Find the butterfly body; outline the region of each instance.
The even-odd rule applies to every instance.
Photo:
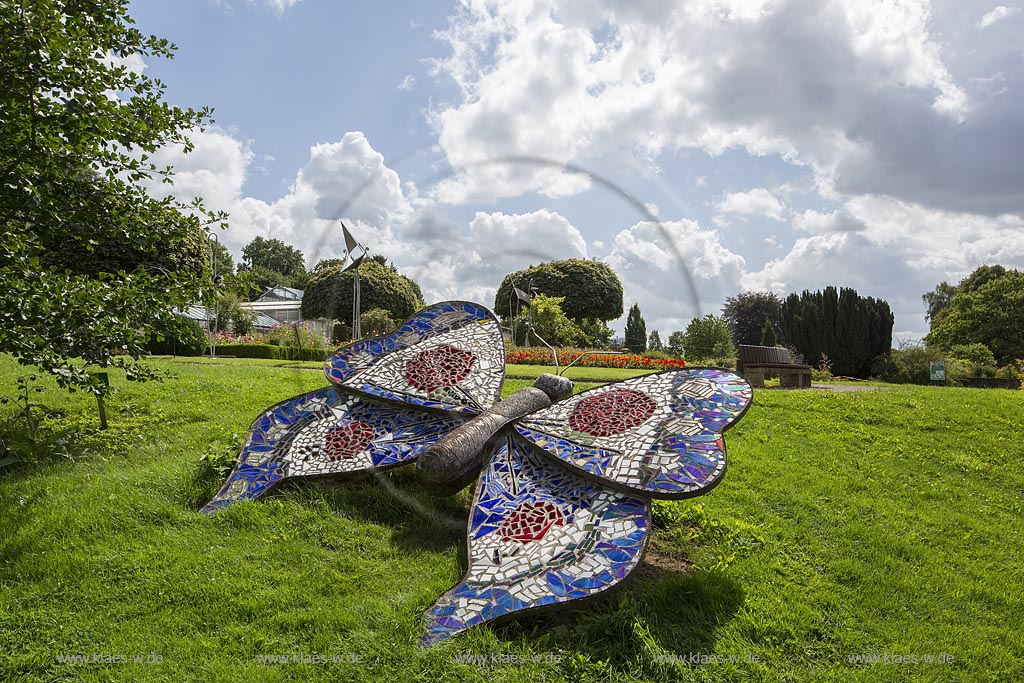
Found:
[[[486,308],[467,302],[442,302],[420,311],[389,336],[358,341],[338,350],[324,365],[331,386],[274,405],[253,422],[234,471],[203,512],[211,513],[237,501],[262,497],[281,481],[302,477],[355,476],[415,462],[422,482],[437,491],[459,490],[474,478],[478,481],[467,532],[469,567],[462,582],[439,598],[426,614],[423,644],[428,647],[475,625],[530,610],[558,606],[617,586],[640,563],[646,545],[651,498],[684,498],[705,493],[721,481],[726,465],[723,432],[743,415],[753,397],[751,388],[740,376],[717,368],[694,368],[643,375],[573,395],[571,381],[551,374],[501,400],[505,350],[498,322]]]
[[[487,446],[502,430],[515,421],[530,414],[547,408],[554,402],[572,395],[573,382],[565,378],[545,373],[537,379],[534,386],[520,389],[506,398],[496,403],[427,448],[417,461],[417,471],[426,486],[438,492],[456,491],[467,485],[480,469],[487,451]]]

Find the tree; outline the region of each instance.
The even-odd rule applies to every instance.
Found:
[[[243,248],[243,263],[239,265],[239,272],[250,274],[248,295],[251,299],[257,297],[268,289],[278,285],[301,289],[306,286],[309,277],[304,266],[304,258],[301,251],[277,238],[268,239],[257,236]]]
[[[396,329],[397,324],[384,309],[376,308],[361,314],[360,319],[360,323],[361,331],[364,336],[370,337],[383,336],[389,334]]]
[[[567,318],[561,308],[562,297],[550,297],[539,294],[533,297],[531,304],[532,313],[531,315],[534,332],[530,339],[530,343],[537,344],[542,340],[553,346],[580,346],[586,341],[586,335],[574,322]],[[527,314],[524,310],[515,320],[513,328],[517,339],[525,339],[527,324]]]
[[[243,248],[243,268],[251,270],[262,267],[289,276],[305,273],[303,252],[277,238],[267,239],[257,236]]]
[[[731,332],[733,341],[737,345],[759,345],[761,341],[766,321],[770,321],[774,325],[779,325],[782,301],[780,297],[773,292],[764,291],[760,292],[746,292],[728,297],[722,311]]]
[[[765,320],[761,338],[761,345],[766,346],[773,347],[777,345],[777,338],[773,323],[769,320]]]
[[[522,304],[514,293],[513,286],[525,291],[531,282],[536,291],[551,297],[563,297],[562,309],[567,317],[575,321],[590,318],[602,321],[609,321],[621,317],[623,310],[623,290],[619,278],[609,266],[601,262],[583,259],[569,259],[560,261],[548,262],[509,274],[503,280],[496,293],[493,310],[506,321],[520,312]]]
[[[173,310],[212,294],[205,228],[225,216],[207,211],[199,200],[186,206],[170,196],[158,201],[146,193],[145,182],[157,179],[173,180],[173,169],[154,166],[150,157],[158,148],[175,143],[192,150],[186,133],[211,121],[209,110],[180,109],[162,102],[163,84],[117,63],[132,54],[144,58],[172,57],[173,47],[165,40],[140,33],[127,15],[128,0],[94,0],[76,3],[38,0],[0,5],[0,215],[0,350],[53,374],[60,386],[102,393],[103,385],[89,375],[88,367],[124,366],[133,380],[153,376],[138,361],[151,337],[168,335],[185,325]]]
[[[844,288],[837,290],[831,286],[816,292],[805,291],[800,295],[790,294],[783,303],[781,319],[783,336],[792,347],[807,360],[814,363],[824,354],[832,360],[832,372],[837,375],[860,377],[869,377],[873,361],[890,352],[892,344],[893,315],[886,301],[869,297],[861,297],[854,289]]]
[[[627,318],[626,326],[624,334],[625,340],[623,345],[634,353],[643,353],[646,349],[647,337],[645,321],[640,311],[639,305],[635,303],[630,309]]]
[[[310,273],[310,275],[317,275],[330,268],[336,267],[344,267],[346,260],[342,259],[333,258],[331,259],[323,259],[318,262]]]
[[[130,272],[141,269],[156,273],[189,270],[200,272],[209,269],[211,256],[206,231],[195,223],[181,221],[181,216],[176,211],[155,209],[151,217],[151,233],[146,241],[125,240],[120,232],[107,226],[76,223],[69,225],[80,239],[70,239],[66,233],[41,230],[39,258],[41,267],[97,278],[102,273],[114,274],[120,271]],[[106,182],[100,175],[92,174],[93,188],[83,187],[83,191],[90,194],[90,201],[101,202]]]
[[[647,347],[649,351],[664,352],[664,346],[660,338],[658,330],[653,330],[650,334],[648,341]]]
[[[932,321],[931,329],[924,341],[944,349],[949,349],[956,345],[982,344],[992,352],[998,364],[1004,365],[1024,357],[1024,272],[1006,269],[1000,266],[981,266],[959,284],[947,307],[938,319]]]
[[[214,277],[227,277],[235,272],[235,266],[233,258],[229,250],[222,244],[218,241],[213,241],[211,249],[211,265]]]
[[[937,322],[943,312],[948,308],[953,296],[956,292],[956,287],[944,281],[943,281],[931,292],[922,295],[922,299],[927,308],[925,316],[928,321],[933,324]]]
[[[980,365],[995,366],[997,362],[991,350],[983,344],[977,343],[953,345],[948,349],[949,356],[955,359],[966,361]]]
[[[687,358],[721,358],[732,357],[735,353],[735,349],[732,343],[731,331],[724,317],[708,314],[700,318],[693,318],[686,328],[684,345]]]
[[[226,292],[218,298],[214,306],[217,329],[224,331],[232,330],[234,333],[242,335],[248,334],[252,331],[255,321],[255,312],[242,307],[240,298],[233,292]]]
[[[1006,276],[1008,272],[1005,267],[998,265],[993,266],[983,265],[977,268],[960,283],[957,288],[958,292],[964,292],[968,293],[977,291],[990,282],[1001,279]]]
[[[305,289],[310,277],[304,273],[289,276],[262,266],[248,269],[243,265],[239,266],[238,275],[244,277],[244,295],[249,301],[257,298],[268,290],[278,285],[298,289]]]
[[[684,357],[686,345],[685,347],[686,333],[683,331],[673,331],[668,338],[667,349],[668,353],[680,358]]]
[[[393,265],[383,265],[372,259],[366,259],[359,267],[361,286],[361,314],[374,309],[384,309],[393,320],[404,320],[425,305],[419,286],[409,278],[400,274]],[[342,272],[343,266],[333,264],[311,277],[304,291],[301,311],[305,319],[325,318],[351,321],[354,283],[354,271]]]
[[[596,348],[602,348],[607,347],[614,332],[605,322],[594,318],[582,318],[571,322],[579,328],[583,334],[583,340],[580,345]]]

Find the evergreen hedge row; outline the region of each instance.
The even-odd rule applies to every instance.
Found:
[[[215,348],[218,356],[232,356],[242,358],[261,358],[279,360],[324,361],[334,352],[330,349],[306,348],[260,344],[220,344]]]

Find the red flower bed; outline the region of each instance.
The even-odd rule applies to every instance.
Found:
[[[609,354],[591,353],[575,363],[574,367],[645,369],[658,370],[686,368],[686,361],[675,359],[658,359],[632,354]],[[551,350],[541,347],[514,347],[506,351],[506,364],[554,365],[554,359]],[[559,350],[558,356],[561,366],[568,365],[585,353],[579,349],[564,348]]]

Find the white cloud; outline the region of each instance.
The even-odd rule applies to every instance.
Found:
[[[811,210],[794,217],[794,227],[812,235],[798,238],[785,255],[770,261],[758,271],[745,273],[741,282],[745,289],[768,289],[781,294],[808,289],[816,290],[828,285],[853,287],[862,295],[880,297],[889,302],[897,318],[896,327],[918,338],[927,332],[920,296],[943,280],[957,282],[981,264],[1001,264],[1007,267],[1024,268],[1024,219],[1009,214],[996,217],[941,211],[884,197],[865,196],[852,199],[841,208],[828,214]]]
[[[1016,14],[1021,10],[1018,8],[1010,8],[1000,5],[983,15],[977,22],[977,27],[982,30],[987,28],[993,24],[1012,15]]]
[[[250,4],[261,4],[275,11],[279,15],[283,14],[288,9],[298,4],[302,0],[248,0]]]
[[[309,160],[297,173],[288,193],[271,203],[245,196],[242,187],[254,157],[249,144],[221,129],[211,128],[204,132],[195,131],[190,135],[195,147],[193,152],[183,155],[180,146],[166,147],[153,156],[157,165],[172,165],[175,170],[173,187],[157,183],[149,189],[156,197],[171,193],[186,201],[194,197],[203,197],[208,208],[227,211],[230,215],[230,229],[219,238],[238,256],[243,246],[256,236],[281,239],[303,251],[310,266],[320,259],[339,255],[342,249],[338,219],[344,219],[360,240],[376,253],[401,251],[394,246],[392,227],[409,221],[413,214],[397,174],[385,165],[382,156],[372,148],[361,132],[348,132],[338,142],[315,145],[310,150]]]
[[[545,210],[516,214],[478,212],[467,225],[460,226],[428,204],[417,210],[409,202],[416,197],[416,185],[402,182],[360,131],[346,133],[340,141],[312,146],[308,162],[298,171],[288,193],[271,203],[244,195],[246,174],[255,160],[249,144],[220,128],[191,134],[196,149],[183,155],[179,146],[166,148],[154,155],[156,164],[176,167],[174,187],[153,182],[149,190],[157,197],[172,192],[184,202],[201,195],[208,208],[228,211],[230,228],[218,237],[238,258],[243,247],[256,236],[281,239],[303,251],[308,267],[321,259],[340,256],[343,246],[338,218],[343,218],[355,236],[374,254],[383,254],[419,283],[427,300],[468,299],[491,306],[497,286],[505,274],[548,260],[588,257],[586,240],[563,215]]]
[[[895,316],[897,329],[911,329],[924,334],[922,313],[921,294],[932,289],[942,278],[936,279],[934,275],[914,267],[898,251],[873,242],[861,234],[848,232],[819,235],[798,238],[792,249],[785,256],[768,262],[760,271],[746,274],[741,280],[745,290],[769,290],[784,296],[791,292],[799,292],[805,289],[819,290],[828,285],[854,288],[861,296],[871,296],[887,300]]]
[[[604,260],[619,276],[623,283],[627,309],[632,302],[640,302],[646,320],[657,329],[681,329],[686,321],[699,313],[716,312],[725,297],[738,290],[745,266],[744,258],[721,245],[720,235],[716,230],[704,229],[695,221],[679,220],[660,223],[640,222],[616,234],[610,255]]]
[[[547,261],[570,258],[587,258],[587,245],[581,233],[564,217],[557,213],[544,210],[521,214],[513,214],[477,212],[465,230],[431,210],[419,214],[416,220],[397,232],[404,250],[395,260],[408,265],[402,272],[408,272],[420,285],[427,300],[468,299],[492,306],[495,292],[505,274]]]
[[[783,221],[783,212],[785,208],[781,201],[764,188],[755,188],[749,191],[728,194],[718,206],[719,210],[728,213],[734,213],[752,216],[765,216],[778,221]]]
[[[416,80],[414,76],[410,75],[406,75],[398,85],[398,89],[404,91],[408,91],[412,89],[416,84]]]
[[[990,96],[1000,96],[1010,91],[1006,84],[1008,79],[1003,71],[998,71],[988,76],[971,77],[970,81],[973,86],[979,93]]]
[[[192,131],[189,136],[194,146],[193,152],[185,154],[181,145],[168,145],[152,155],[151,160],[157,167],[174,166],[174,186],[157,182],[150,185],[150,192],[156,196],[163,196],[173,193],[180,199],[189,200],[194,197],[203,197],[209,209],[228,210],[239,200],[248,168],[253,159],[250,143],[236,138],[228,131],[214,127],[201,131]]]
[[[133,53],[122,57],[108,52],[105,60],[107,64],[113,67],[118,67],[123,66],[130,72],[137,74],[143,73],[148,66],[141,55],[137,53]]]
[[[837,210],[830,213],[824,213],[813,210],[808,210],[793,217],[793,226],[798,230],[815,234],[824,234],[840,232],[858,232],[866,229],[864,223],[851,215],[846,210]]]
[[[344,218],[358,238],[374,253],[383,254],[419,282],[428,301],[461,298],[492,305],[494,292],[504,274],[547,260],[589,256],[585,237],[563,215],[545,209],[528,213],[477,212],[468,224],[457,224],[427,202],[419,202],[417,186],[402,180],[360,132],[348,132],[338,141],[314,146],[287,193],[272,203],[244,195],[245,177],[258,163],[249,143],[220,128],[193,133],[195,152],[182,156],[180,148],[164,148],[153,157],[157,165],[172,164],[176,169],[174,192],[183,200],[202,195],[210,208],[229,211],[231,228],[220,238],[236,255],[254,236],[277,237],[303,250],[309,266],[321,258],[339,256],[342,246],[337,218]],[[651,327],[668,332],[681,328],[698,312],[717,312],[726,297],[743,289],[769,289],[782,293],[833,285],[854,287],[862,294],[888,299],[897,317],[897,328],[920,336],[925,332],[920,295],[942,280],[956,281],[984,262],[1024,268],[1024,217],[1008,214],[992,216],[942,210],[881,196],[868,195],[849,199],[831,212],[810,209],[792,215],[792,227],[803,234],[784,249],[779,234],[756,241],[778,254],[758,270],[748,270],[748,261],[723,244],[719,231],[690,220],[637,223],[617,233],[611,243],[595,240],[590,247],[609,253],[605,260],[623,279],[627,305],[638,300]],[[731,194],[730,207],[737,210],[770,205],[759,192]],[[155,184],[153,194],[170,191],[166,185]]]
[[[946,212],[883,197],[857,197],[846,203],[846,210],[864,226],[864,235],[887,250],[900,252],[911,267],[934,274],[936,284],[943,279],[960,279],[981,264],[1001,264],[1007,267],[1024,268],[1024,217],[1007,214],[993,217],[963,212]]]
[[[929,0],[794,0],[771,2],[728,0],[657,4],[640,9],[612,0],[536,0],[528,4],[478,0],[464,4],[440,36],[451,48],[450,57],[434,62],[434,73],[451,76],[460,89],[460,99],[432,111],[440,146],[453,168],[476,163],[442,186],[441,199],[454,202],[516,195],[550,186],[562,171],[548,166],[493,167],[479,162],[497,157],[530,155],[597,168],[603,160],[629,154],[646,163],[677,149],[699,148],[715,156],[735,147],[754,155],[773,155],[814,168],[820,191],[836,197],[883,194],[937,208],[992,213],[1024,210],[1024,166],[1012,151],[1024,147],[1024,107],[1008,98],[971,99],[959,81],[992,74],[992,64],[981,61],[962,73],[946,66],[953,54],[967,53],[976,46],[951,46],[932,33],[936,18]]]

